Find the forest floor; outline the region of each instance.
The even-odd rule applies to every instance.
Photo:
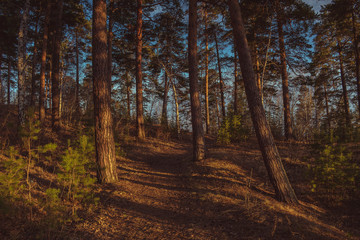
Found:
[[[30,222],[26,214],[14,216],[0,215],[0,239],[207,239],[360,239],[360,202],[343,203],[331,207],[323,202],[321,197],[311,191],[308,171],[309,145],[301,143],[276,142],[291,182],[300,201],[300,206],[290,206],[276,201],[273,189],[269,182],[256,139],[252,138],[242,143],[230,145],[218,145],[213,137],[206,137],[207,149],[207,157],[204,162],[192,163],[191,134],[185,134],[181,140],[152,138],[139,142],[133,137],[128,137],[120,143],[125,155],[117,159],[119,181],[115,184],[98,186],[99,203],[95,208],[78,210],[79,220],[67,223],[63,223],[59,230],[44,235],[38,234],[41,229],[41,220],[34,219]],[[55,177],[54,173],[36,165],[30,174],[33,181],[33,196],[40,199],[43,191]]]

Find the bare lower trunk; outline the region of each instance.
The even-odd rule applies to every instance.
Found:
[[[47,50],[48,40],[48,33],[50,17],[51,6],[51,2],[49,0],[48,2],[45,15],[45,20],[43,28],[43,36],[42,45],[41,58],[40,79],[40,83],[39,104],[39,118],[42,123],[45,121],[45,99],[46,101],[45,94],[45,81],[46,61]]]
[[[31,82],[31,93],[30,102],[30,106],[34,106],[35,104],[36,82],[35,75],[36,71],[37,59],[37,50],[38,52],[37,46],[38,28],[39,23],[37,19],[36,23],[34,41],[34,46],[32,63]]]
[[[191,112],[192,121],[193,139],[193,161],[199,161],[205,158],[205,146],[201,114],[201,110],[198,81],[198,70],[197,47],[197,0],[189,0],[189,22],[188,49],[188,58],[189,70],[190,90]]]
[[[331,121],[329,111],[329,106],[328,97],[326,84],[325,81],[323,85],[324,91],[325,102],[326,110],[327,121],[328,127],[328,132],[330,132],[331,128]]]
[[[7,104],[10,105],[11,95],[10,87],[11,85],[11,80],[10,82],[11,76],[11,62],[9,54],[8,56],[8,60],[7,58],[8,62],[7,65],[8,69],[6,70],[8,70],[7,83]]]
[[[80,110],[80,102],[79,91],[80,85],[79,80],[79,64],[80,66],[79,57],[79,45],[78,32],[79,31],[75,30],[75,34],[76,54],[76,79],[75,96],[75,109],[76,113],[75,114],[78,121],[80,118],[81,113]]]
[[[265,112],[256,83],[249,49],[246,37],[246,33],[244,27],[241,15],[239,3],[237,0],[228,0],[228,4],[231,18],[231,23],[233,28],[233,32],[237,48],[244,84],[249,107],[254,127],[267,171],[271,182],[275,190],[276,195],[279,201],[284,201],[282,202],[297,204],[298,202],[297,198],[291,186],[282,164],[281,159],[274,141],[270,128],[266,119]]]
[[[162,113],[161,124],[164,126],[168,126],[167,110],[168,96],[169,83],[168,82],[168,75],[166,71],[165,70],[164,79],[164,95],[163,100]]]
[[[355,11],[353,8],[352,15],[352,19],[353,37],[353,41],[355,56],[355,62],[356,80],[357,90],[358,104],[358,108],[359,120],[360,118],[360,61],[359,46],[359,42],[357,30],[356,25],[357,20],[356,19]]]
[[[93,42],[92,46],[93,66],[93,90],[94,106],[95,128],[96,161],[97,163],[97,175],[99,183],[109,183],[117,181],[115,148],[113,130],[112,126],[113,122],[110,105],[110,99],[108,75],[107,56],[108,58],[106,23],[106,0],[93,0]]]
[[[238,113],[238,83],[237,76],[238,78],[237,66],[237,62],[236,47],[234,42],[234,114],[237,115]]]
[[[136,106],[137,136],[139,140],[145,139],[145,130],[143,112],[143,100],[142,77],[142,27],[143,23],[142,18],[142,0],[137,0],[137,16],[136,39],[136,43],[137,41],[136,48]]]
[[[109,89],[110,95],[111,97],[112,83],[112,46],[113,34],[112,30],[113,26],[113,22],[114,4],[114,0],[110,0],[109,3],[109,17],[108,41],[108,73]]]
[[[131,85],[131,81],[129,77],[129,73],[127,71],[126,74],[126,85],[127,101],[127,120],[129,121],[131,120],[131,116],[130,101]]]

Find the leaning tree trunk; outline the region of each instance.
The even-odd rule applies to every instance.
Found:
[[[247,41],[239,4],[237,0],[229,0],[228,5],[230,13],[232,26],[241,68],[248,103],[254,127],[265,164],[271,182],[275,190],[276,195],[279,201],[284,201],[282,202],[297,204],[298,202],[297,198],[291,186],[286,173],[284,169],[268,123],[266,119],[265,112],[257,86],[255,79],[255,74],[253,68],[250,52]]]
[[[97,178],[100,183],[109,183],[117,181],[115,148],[113,130],[113,122],[111,113],[108,74],[108,64],[107,59],[108,55],[107,42],[106,19],[106,0],[93,0],[93,41],[92,45],[93,67],[93,90],[94,106],[95,128],[96,161],[97,163]]]
[[[40,79],[40,83],[39,104],[39,119],[42,124],[45,120],[45,81],[46,61],[47,50],[48,38],[48,33],[50,17],[51,5],[51,1],[48,1],[45,16],[45,20],[43,28],[43,38],[42,43],[41,58]]]
[[[143,25],[142,16],[142,0],[137,0],[137,15],[136,38],[136,92],[136,108],[137,136],[139,140],[145,139],[145,130],[143,112],[143,100],[142,77],[142,23]]]
[[[63,4],[63,0],[57,0],[54,10],[53,21],[54,26],[53,37],[53,41],[52,64],[52,80],[51,78],[52,86],[52,126],[53,130],[58,131],[61,125],[60,118],[60,49],[62,34],[62,18]]]
[[[284,122],[284,126],[285,134],[286,139],[289,140],[293,139],[293,134],[291,117],[290,108],[290,98],[289,93],[288,78],[286,58],[285,45],[284,41],[283,24],[283,14],[282,10],[280,6],[279,0],[276,1],[277,22],[278,26],[279,44],[280,57],[281,67],[282,85],[283,97]]]
[[[189,72],[190,88],[191,110],[192,123],[193,137],[193,160],[197,161],[201,160],[205,158],[205,146],[203,130],[202,121],[200,100],[199,97],[198,74],[197,44],[197,0],[189,0],[189,22],[188,49],[188,56]]]
[[[25,120],[25,113],[26,109],[25,100],[25,93],[26,89],[25,88],[26,66],[26,51],[27,35],[27,31],[28,27],[27,25],[30,6],[30,1],[26,0],[25,6],[22,15],[22,17],[19,30],[18,39],[18,113],[19,123],[24,126]]]

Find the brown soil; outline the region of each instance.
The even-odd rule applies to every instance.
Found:
[[[50,239],[228,239],[360,239],[360,205],[342,205],[337,208],[324,207],[319,197],[310,191],[306,160],[309,156],[309,148],[306,144],[278,142],[278,146],[291,182],[301,202],[301,206],[290,206],[276,201],[273,190],[268,180],[267,175],[256,140],[252,139],[238,145],[220,146],[210,137],[206,139],[208,144],[207,159],[203,162],[195,163],[191,162],[191,138],[188,134],[181,140],[162,140],[149,138],[143,142],[138,142],[129,136],[122,145],[127,157],[118,157],[118,169],[119,183],[99,187],[100,204],[95,208],[78,210],[80,220],[65,224],[57,231],[45,236]],[[44,235],[38,235],[40,220],[34,220],[30,223],[27,216],[10,217],[0,215],[0,239],[44,239]],[[55,175],[37,166],[31,175],[36,187],[33,194],[38,199],[43,198],[43,191]],[[43,213],[44,209],[37,209],[38,214]]]

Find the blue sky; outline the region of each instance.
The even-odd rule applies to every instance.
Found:
[[[326,4],[332,1],[330,0],[304,0],[304,2],[312,6],[313,6],[313,7],[316,13],[317,12],[321,9],[321,6]]]

